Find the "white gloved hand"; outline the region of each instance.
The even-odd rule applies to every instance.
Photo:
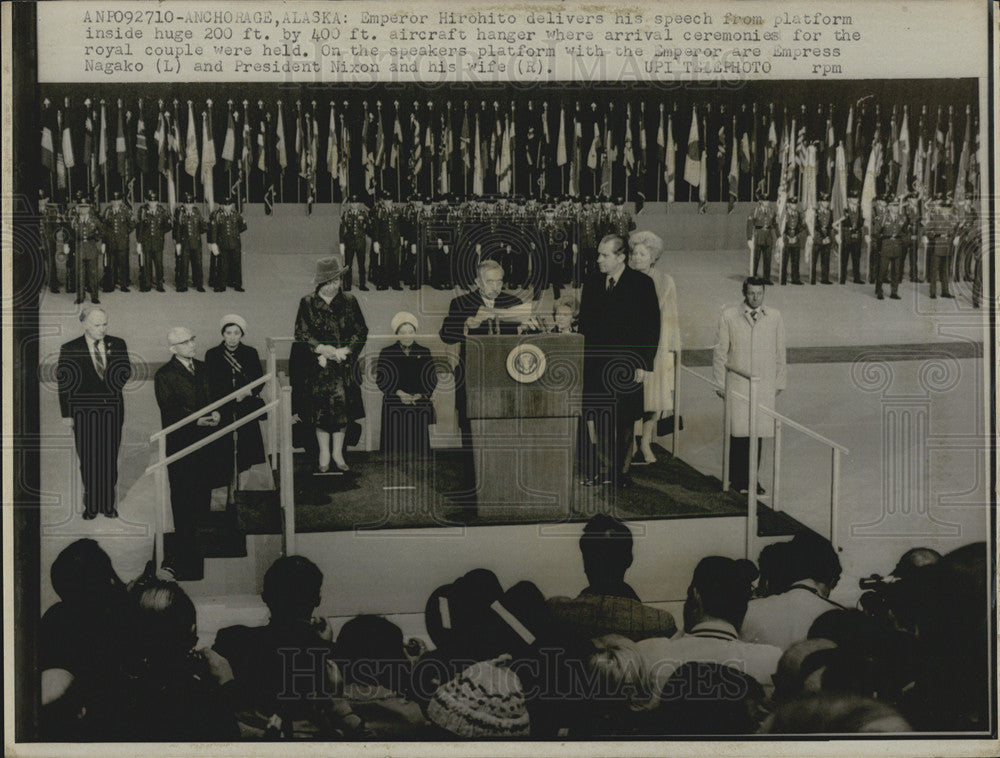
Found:
[[[345,244],[340,242],[339,247],[339,251],[341,255],[345,255]]]
[[[380,242],[376,241],[372,243],[372,251],[377,254],[380,253]]]
[[[63,254],[68,256],[70,252],[70,246],[67,244],[63,244],[62,248],[63,252]]]
[[[217,256],[219,255],[219,248],[217,243],[211,243],[210,248],[212,255]]]
[[[181,253],[181,244],[179,243],[175,243],[175,253],[178,257]]]
[[[101,252],[103,255],[106,251],[106,243],[101,243]]]
[[[136,250],[138,255],[142,255],[143,253],[143,247],[141,243],[137,243],[136,248]]]

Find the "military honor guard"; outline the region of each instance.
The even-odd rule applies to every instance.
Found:
[[[873,223],[872,236],[879,238],[880,256],[880,267],[876,282],[876,297],[880,300],[884,299],[883,285],[887,280],[890,285],[890,298],[899,300],[898,287],[901,278],[903,247],[907,243],[908,221],[899,201],[894,200],[887,203],[882,215]]]
[[[952,247],[956,229],[956,225],[951,203],[939,193],[932,202],[926,203],[922,221],[923,231],[923,243],[927,246],[928,278],[931,299],[936,299],[939,280],[941,287],[941,296],[945,298],[954,298],[949,290]]]
[[[170,231],[171,221],[167,207],[159,202],[156,191],[151,189],[147,191],[146,202],[139,208],[136,234],[140,271],[140,291],[146,292],[153,288],[160,292],[164,292],[163,255],[164,237]]]
[[[69,230],[57,204],[50,201],[47,190],[39,189],[39,206],[38,204],[41,249],[48,271],[48,284],[51,293],[58,293],[60,289],[58,270],[58,263],[62,260],[66,260],[64,246],[69,235]],[[69,291],[70,269],[67,265],[67,291]]]
[[[763,192],[757,191],[758,204],[748,219],[747,226],[747,240],[751,247],[753,259],[752,269],[754,278],[758,276],[758,267],[762,269],[760,276],[768,286],[774,283],[771,280],[772,250],[778,234],[777,227],[776,211],[774,207],[767,199]]]
[[[354,271],[358,271],[358,283],[360,291],[368,291],[366,265],[368,218],[367,208],[357,200],[357,196],[352,193],[348,203],[343,203],[339,228],[339,240],[342,254],[348,270],[343,279],[343,290],[349,292],[353,283]]]
[[[400,268],[400,275],[401,283],[413,290],[419,289],[422,280],[418,275],[418,258],[420,230],[420,201],[416,196],[411,196],[401,209],[399,217],[399,223],[401,243]]]
[[[91,295],[91,303],[99,304],[99,291],[101,279],[102,258],[105,247],[103,242],[104,230],[101,220],[93,211],[89,199],[85,198],[77,204],[76,214],[71,223],[75,244],[78,290],[76,304],[82,303],[88,290]]]
[[[398,267],[400,240],[397,212],[387,192],[384,192],[369,214],[368,228],[373,241],[369,265],[369,277],[376,285],[376,290],[401,290]]]
[[[117,285],[122,292],[129,292],[130,276],[130,237],[135,225],[132,209],[124,199],[120,191],[114,190],[109,204],[104,209],[103,217],[106,251],[106,262],[103,286],[105,292],[112,292]]]
[[[800,258],[801,252],[805,245],[808,232],[797,203],[797,197],[791,196],[786,207],[786,220],[783,235],[783,243],[781,269],[781,284],[786,285],[789,279],[793,285],[802,285],[800,274]]]
[[[815,285],[817,281],[816,267],[820,263],[821,284],[832,284],[829,275],[831,251],[834,243],[834,232],[832,222],[832,210],[830,205],[828,192],[822,192],[815,211],[814,251],[811,263],[811,284]]]
[[[921,236],[920,230],[922,217],[920,196],[916,191],[912,191],[906,198],[904,208],[907,220],[909,234],[908,243],[905,247],[902,266],[904,270],[909,263],[909,277],[911,282],[917,283],[921,282],[918,270],[918,254],[920,246]],[[905,271],[901,270],[900,277],[904,276]]]
[[[864,234],[864,219],[860,208],[859,197],[855,190],[849,195],[841,230],[842,251],[840,265],[840,284],[846,283],[849,262],[851,267],[853,278],[853,283],[860,284],[864,283],[860,275],[860,265],[861,247]]]
[[[204,292],[203,278],[202,236],[208,232],[208,222],[201,212],[199,206],[195,204],[193,194],[187,191],[184,196],[184,203],[177,208],[174,219],[173,230],[173,238],[175,245],[175,287],[178,292],[187,291],[189,280],[188,276],[190,268],[190,283],[199,292]]]
[[[217,274],[213,289],[217,292],[224,292],[228,286],[232,286],[237,292],[244,292],[242,277],[242,258],[241,235],[247,228],[246,222],[235,206],[235,197],[231,196],[210,216],[208,228],[208,241],[212,254],[218,257]]]

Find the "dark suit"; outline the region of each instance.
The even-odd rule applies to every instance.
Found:
[[[584,358],[584,405],[586,417],[595,422],[599,447],[585,463],[585,476],[597,475],[595,453],[614,464],[614,471],[608,472],[613,479],[621,474],[634,423],[643,414],[643,384],[634,381],[635,369],[652,370],[659,341],[660,317],[657,295],[652,278],[625,266],[612,291],[607,290],[607,276],[598,270],[587,277],[582,288],[578,330],[585,335]]]
[[[211,499],[212,464],[213,446],[208,445],[168,466],[171,494],[171,506],[174,520],[177,550],[176,558],[180,562],[195,558],[195,516],[208,511]],[[203,362],[193,359],[194,375],[174,356],[157,371],[154,379],[155,393],[161,416],[161,424],[165,428],[207,405],[211,402],[207,371]],[[219,427],[199,426],[193,421],[166,436],[167,455],[175,453],[216,431]]]
[[[103,340],[106,367],[102,378],[91,355],[85,335],[61,345],[57,374],[59,386],[60,409],[63,418],[73,418],[75,444],[79,459],[84,489],[84,508],[90,515],[115,513],[115,490],[118,473],[117,459],[122,435],[124,408],[122,391],[132,372],[125,341],[117,337],[105,336]]]
[[[438,382],[436,369],[429,349],[415,342],[410,346],[409,353],[405,353],[400,343],[396,342],[382,349],[379,354],[376,372],[376,382],[383,395],[381,421],[381,451],[399,455],[406,460],[430,456],[429,426],[437,422],[431,397]],[[421,399],[410,405],[404,404],[397,394],[398,390],[412,394],[420,395]]]

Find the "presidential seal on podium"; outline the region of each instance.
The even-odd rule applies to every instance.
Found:
[[[546,367],[546,360],[544,352],[535,344],[520,344],[511,349],[507,356],[506,363],[507,372],[511,378],[520,383],[531,383],[536,381],[544,374]]]

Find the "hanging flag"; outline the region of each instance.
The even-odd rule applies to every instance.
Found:
[[[306,158],[307,150],[306,141],[307,137],[301,108],[301,104],[298,104],[296,118],[294,151],[298,159],[298,173],[301,178],[306,178],[307,174]]]
[[[764,174],[766,178],[766,184],[769,184],[769,179],[772,174],[777,148],[777,137],[776,124],[772,115],[770,122],[766,144],[763,151],[764,159]],[[742,146],[741,150],[748,153],[748,148]],[[749,155],[747,155],[747,166],[750,167]],[[744,132],[744,142],[747,142],[747,136]]]
[[[847,168],[853,168],[854,158],[854,106],[850,105],[845,131],[845,139],[844,143],[845,149],[845,160]],[[845,178],[845,185],[849,183],[849,176]],[[904,125],[906,120],[904,114]]]
[[[148,147],[145,126],[140,108],[137,116],[136,135],[136,155],[137,173],[144,174],[148,171],[149,166]]]
[[[105,166],[107,162],[107,128],[106,105],[102,100],[101,105],[101,114],[100,131],[98,143],[98,166]]]
[[[835,150],[835,172],[831,195],[832,225],[839,231],[840,223],[844,219],[847,205],[847,183],[846,156],[843,142],[839,142]]]
[[[603,152],[603,156],[601,182],[601,193],[610,198],[612,194],[612,185],[613,165],[617,157],[617,150],[614,146],[613,141],[613,130],[609,128],[605,120],[604,131],[605,129],[605,144]]]
[[[51,108],[47,106],[43,111],[42,117],[41,138],[41,161],[43,166],[51,172],[55,170],[55,154],[52,129],[48,121],[50,114]],[[121,132],[120,122],[119,124],[119,132]],[[120,121],[120,111],[119,113],[119,123]]]
[[[580,177],[582,166],[582,125],[577,115],[574,115],[573,124],[573,148],[569,172],[569,195],[578,196],[581,194]]]
[[[777,137],[775,121],[772,114],[766,143],[763,150],[764,166],[765,175],[770,176],[776,156],[777,146]],[[740,139],[740,147],[739,164],[741,173],[750,173],[752,165],[751,150],[751,140],[745,124]]]
[[[921,117],[919,125],[917,147],[914,154],[913,165],[913,184],[921,195],[924,193],[925,185],[925,170],[927,159],[927,150],[925,140],[923,116]]]
[[[853,152],[852,172],[857,182],[861,183],[864,177],[863,132],[864,110],[862,110],[854,127],[854,132],[852,154]]]
[[[674,140],[672,126],[672,117],[668,116],[667,121],[666,140],[664,149],[665,161],[665,177],[667,192],[667,202],[673,202],[675,198],[676,170],[676,144]]]
[[[511,165],[511,153],[509,136],[511,127],[509,115],[507,116],[504,131],[501,136],[498,152],[497,173],[497,191],[501,194],[510,194],[512,182]]]
[[[978,120],[973,124],[972,133],[972,139],[973,141],[969,156],[968,185],[973,196],[977,201],[981,198],[980,190],[981,172],[980,168],[982,164],[980,152],[980,137]]]
[[[707,188],[708,184],[707,175],[707,146],[703,141],[701,145],[699,167],[699,213],[705,213],[707,209]],[[707,135],[707,125],[703,123],[703,132]]]
[[[418,119],[416,113],[411,115],[411,122],[413,129],[413,146],[410,156],[410,166],[414,187],[414,192],[417,192],[419,176],[422,170],[422,152],[421,127]]]
[[[318,144],[319,140],[318,125],[318,120],[315,116],[315,111],[307,115],[307,125],[309,133],[307,157],[307,181],[308,185],[307,212],[311,215],[313,203],[316,201],[316,183],[318,168]]]
[[[496,124],[494,132],[492,136],[491,145],[491,161],[494,167],[494,173],[499,179],[500,171],[500,166],[503,137],[503,130],[500,116],[498,111],[496,119]]]
[[[966,185],[969,173],[970,133],[971,112],[967,108],[964,137],[961,151],[958,163],[957,176],[956,182],[954,186],[954,201],[956,205],[965,200],[966,194]]]
[[[826,187],[831,187],[834,177],[834,172],[836,160],[836,149],[837,143],[832,122],[832,118],[828,118],[826,130],[827,135],[825,156],[826,160]]]
[[[391,168],[396,169],[400,165],[399,161],[403,140],[403,135],[397,106],[395,114],[392,142],[390,153],[390,160],[389,164]]]
[[[154,137],[157,143],[157,169],[160,173],[165,175],[168,171],[167,158],[167,128],[163,111],[161,109],[158,115],[156,131],[154,133]]]
[[[595,121],[594,126],[594,133],[588,153],[587,162],[587,166],[591,169],[596,171],[598,169],[600,145],[601,144],[599,126]]]
[[[896,196],[905,196],[909,188],[909,171],[910,151],[908,117],[908,112],[904,109],[903,117],[899,132],[898,139],[899,169],[896,191]]]
[[[337,123],[334,103],[331,101],[330,105],[326,159],[326,163],[327,171],[333,179],[339,181],[339,149],[337,137]]]
[[[557,140],[556,161],[557,166],[562,167],[568,162],[565,126],[564,106],[560,104],[559,129]]]
[[[268,163],[267,159],[266,128],[266,123],[262,119],[257,137],[258,157],[257,165],[259,170],[267,174]]]
[[[368,110],[367,104],[365,104],[361,137],[361,160],[364,171],[364,184],[365,192],[370,195],[374,193],[375,183],[374,154],[370,149],[372,115]]]
[[[350,172],[351,138],[350,131],[347,126],[342,113],[339,116],[341,128],[340,150],[341,150],[339,163],[340,173],[340,184],[341,190],[345,197],[350,193]]]
[[[443,111],[441,114],[441,138],[439,168],[439,189],[442,194],[447,194],[450,190],[450,158],[453,148],[453,141],[450,126]]]
[[[645,111],[641,108],[638,123],[638,154],[636,158],[636,171],[637,195],[641,198],[645,199],[644,189],[646,185],[645,179],[647,168],[647,145],[646,130],[644,120]]]
[[[227,126],[221,156],[224,168],[228,171],[231,171],[235,158],[235,124],[234,115],[230,106],[228,110],[227,121]]]
[[[83,164],[93,171],[95,161],[94,142],[94,133],[93,120],[89,106],[88,100],[85,123],[85,130],[83,150]]]
[[[866,223],[870,225],[872,203],[877,195],[876,178],[881,171],[882,161],[880,136],[878,124],[876,130],[865,173],[861,197],[861,206],[866,218]]]
[[[548,158],[551,153],[551,143],[548,110],[548,102],[543,105],[543,110],[541,115],[542,125],[543,143],[539,150],[539,155],[537,168],[539,173],[538,179],[539,195],[543,194],[546,188],[546,184],[547,178],[546,173]]]
[[[386,164],[385,143],[385,138],[382,120],[381,109],[378,107],[375,117],[377,122],[376,127],[374,162],[375,167],[380,171],[384,170]]]
[[[186,152],[184,164],[184,170],[192,177],[197,176],[199,161],[198,150],[195,121],[192,101],[188,100],[188,108],[186,146]]]
[[[953,118],[951,112],[949,112],[948,129],[945,138],[944,155],[945,153],[945,168],[946,188],[949,190],[954,187],[955,175],[954,129],[953,128]]]
[[[284,121],[283,116],[283,108],[280,100],[277,105],[276,149],[278,164],[281,170],[284,171],[288,164],[288,160],[286,147]]]
[[[475,128],[473,149],[474,153],[473,158],[473,194],[478,195],[483,195],[483,158],[480,128],[480,116],[478,110],[475,116]]]
[[[210,212],[214,209],[215,202],[214,195],[214,167],[216,163],[216,156],[211,115],[211,104],[202,114],[202,144],[201,167],[201,180],[203,184],[204,197]]]
[[[116,140],[116,165],[117,171],[122,180],[126,183],[131,178],[128,163],[128,153],[127,148],[126,135],[123,124],[121,109],[119,106],[117,119]]]
[[[177,197],[175,179],[175,171],[180,159],[181,150],[180,127],[178,122],[168,111],[165,115],[168,138],[168,156],[167,187],[167,200],[170,211],[173,212],[177,203]]]
[[[63,164],[66,169],[72,169],[75,165],[75,158],[73,149],[68,110],[67,111],[62,126],[62,146]]]
[[[738,155],[737,130],[737,122],[735,116],[733,120],[732,139],[732,143],[728,176],[728,193],[729,199],[727,212],[731,214],[738,199],[739,175],[739,167],[740,163]]]
[[[696,109],[692,106],[692,117],[686,151],[683,179],[693,186],[700,186],[701,178],[700,156],[702,147],[699,135],[698,121]]]
[[[660,164],[664,170],[664,176],[666,179],[666,139],[665,134],[663,112],[664,108],[661,104],[660,109],[660,117],[657,131],[656,140],[658,151],[658,159]]]
[[[463,169],[463,174],[467,175],[472,166],[472,154],[470,142],[470,138],[468,114],[468,110],[466,106],[463,116],[460,137],[460,152]]]
[[[624,140],[623,155],[623,165],[627,175],[631,174],[634,170],[635,166],[635,157],[633,149],[632,134],[632,127],[631,104],[629,103],[626,108],[626,116]]]

